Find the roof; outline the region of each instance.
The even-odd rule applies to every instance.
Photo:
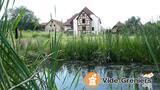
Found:
[[[78,13],[75,14],[63,24],[67,25],[71,25],[71,22],[80,14]]]
[[[46,25],[53,21],[60,25],[64,25],[65,24],[60,21],[53,19],[52,19],[47,23],[46,24]]]
[[[46,24],[48,23],[44,22],[40,24],[43,26],[48,25]]]
[[[84,12],[89,16],[90,19],[93,19],[90,17],[90,15],[94,14],[96,16],[92,11],[88,9],[87,7],[84,7],[83,10],[79,13],[74,14],[71,18],[67,20],[66,22],[64,23],[66,26],[69,26],[72,25],[73,20],[77,17],[78,18],[81,13]],[[101,22],[100,18],[98,16],[99,20]],[[78,17],[77,16],[78,16]]]
[[[124,24],[120,22],[120,21],[116,23],[113,27],[113,28],[118,27],[120,27]]]
[[[79,14],[77,18],[78,19],[82,12],[85,12],[90,19],[92,20],[93,19],[89,16],[92,14],[95,14],[93,12],[86,7],[85,7]]]
[[[80,12],[82,12],[83,11],[90,16],[91,14],[95,14],[93,12],[86,7]]]

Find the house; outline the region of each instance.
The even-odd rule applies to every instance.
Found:
[[[80,35],[82,33],[91,33],[98,34],[101,30],[101,21],[99,17],[97,16],[91,11],[86,7],[82,10],[82,11],[74,15],[69,19],[66,21],[64,25],[65,25],[65,31],[72,31],[74,35]]]
[[[40,29],[41,27],[42,31],[44,31],[47,24],[48,23],[44,23],[44,22],[40,24]]]
[[[120,21],[116,23],[111,30],[112,33],[113,31],[113,33],[121,31],[123,26],[123,22],[122,24]]]
[[[47,23],[43,23],[42,25],[45,31],[49,32],[50,31],[55,31],[56,30],[58,32],[64,31],[64,24],[60,21],[52,19]]]

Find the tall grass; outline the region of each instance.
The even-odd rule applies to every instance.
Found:
[[[0,85],[2,89],[8,89],[15,85],[20,83],[20,82],[25,80],[31,76],[32,74],[32,72],[28,69],[24,63],[17,54],[15,50],[15,45],[13,39],[13,33],[12,33],[16,26],[18,22],[18,21],[21,17],[21,15],[17,17],[16,21],[15,19],[13,26],[9,21],[8,23],[8,17],[6,11],[5,12],[1,19],[2,23],[1,25],[0,36],[0,45],[1,47],[0,52],[1,59],[0,57],[1,66],[0,64],[1,70],[1,81],[2,81]],[[22,86],[24,87],[18,87],[21,88],[33,88],[38,89],[38,87],[35,82],[35,81],[32,80],[28,82],[30,83],[24,83]],[[10,36],[11,37],[11,41],[13,42],[8,42],[10,41],[6,38]],[[6,6],[8,5],[9,1],[9,0],[8,1]],[[12,47],[11,45],[10,43],[12,43]]]
[[[94,36],[96,35],[83,35],[79,37],[70,36],[66,36],[64,33],[59,42],[59,53],[57,59],[66,60],[73,61],[71,60],[98,62],[104,62],[109,63],[109,62],[113,63],[122,64],[139,63],[146,64],[155,64],[155,63],[159,64],[159,62],[160,62],[158,58],[160,58],[159,54],[160,50],[159,45],[160,47],[159,38],[159,31],[156,31],[156,33],[152,33],[148,32],[145,28],[144,32],[132,34],[128,33],[122,33],[116,34],[108,33],[100,35]],[[41,32],[44,34],[39,34],[39,32],[36,32],[33,34],[27,32],[23,32],[23,36],[30,35],[22,39],[23,40],[32,39],[33,42],[31,46],[29,51],[35,53],[38,51],[46,52],[50,52],[49,47],[48,49],[48,44],[45,44],[46,40],[50,39],[44,36],[46,32]],[[37,45],[37,38],[39,42],[44,42],[44,46],[43,44],[40,45],[41,49],[39,51],[39,47]],[[37,36],[33,38],[32,37],[35,33]],[[151,50],[154,55],[155,56],[151,55]],[[57,33],[58,36],[61,33]],[[148,48],[150,47],[151,49]]]
[[[14,21],[9,21],[7,13],[8,6],[10,1],[8,0],[7,1],[6,5],[4,0],[1,0],[0,3],[0,10],[2,10],[2,6],[6,7],[5,8],[5,11],[1,19],[0,32],[0,89],[3,90],[10,90],[15,89],[26,90],[39,90],[47,88],[46,89],[53,90],[57,89],[56,85],[54,81],[55,80],[56,64],[57,66],[56,56],[58,52],[58,47],[59,37],[57,40],[53,38],[49,39],[49,41],[51,41],[50,47],[51,46],[50,50],[51,52],[50,54],[45,56],[40,53],[38,55],[36,59],[31,65],[32,66],[36,65],[36,67],[34,68],[29,68],[28,63],[26,63],[25,57],[23,58],[18,55],[18,49],[16,49],[20,47],[18,45],[19,40],[14,39],[14,32],[17,26],[23,15],[24,10],[21,10],[21,12]],[[40,70],[39,69],[42,65],[42,63],[46,61],[51,55],[52,57],[52,62],[51,60],[52,66],[52,68],[47,70],[44,69],[43,74],[48,77],[47,78],[46,81],[39,75]],[[28,46],[30,45],[27,45],[26,51],[27,53]],[[42,62],[37,62],[38,59],[42,60],[40,61]]]
[[[40,35],[36,33],[31,36],[26,36],[22,35],[19,39],[15,39],[15,36],[14,38],[16,28],[20,20],[22,19],[24,11],[22,9],[21,12],[14,21],[10,21],[8,18],[7,12],[9,1],[10,0],[7,0],[7,1],[6,5],[4,5],[5,2],[6,1],[2,0],[0,2],[1,5],[0,10],[2,9],[2,5],[3,5],[7,7],[4,8],[6,9],[1,19],[0,30],[0,89],[3,90],[11,90],[15,89],[22,90],[45,90],[43,89],[52,90],[56,90],[58,89],[56,85],[55,78],[55,77],[59,78],[56,76],[56,72],[58,68],[58,63],[57,59],[59,51],[59,45],[62,35],[62,34],[57,35],[56,33],[45,34],[41,34],[42,37],[42,35],[46,37],[44,40],[46,41],[42,44],[40,39],[37,38],[35,39],[34,38]],[[46,69],[45,62],[46,64],[50,63],[50,67]],[[48,53],[44,53],[44,47],[47,47],[48,50],[46,52]],[[34,58],[27,54],[32,53],[30,52],[35,52],[31,54],[33,54]],[[27,40],[23,40],[25,37],[31,37]],[[34,39],[33,41],[30,39]],[[23,41],[24,41],[24,45],[23,42]]]
[[[112,34],[108,33],[104,35],[94,36],[86,36],[80,37],[75,39],[74,36],[72,39],[68,38],[66,43],[64,44],[66,45],[62,45],[61,49],[63,52],[60,57],[62,57],[67,60],[72,60],[91,61],[95,61],[99,62],[101,61],[105,62],[124,63],[126,64],[127,63],[129,64],[135,62],[145,64],[155,64],[155,60],[151,54],[151,52],[149,48],[150,47],[152,46],[152,49],[151,49],[154,53],[154,57],[156,58],[156,62],[157,64],[160,63],[158,54],[160,51],[158,48],[159,47],[159,43],[157,39],[155,38],[159,37],[158,35],[153,37],[151,34],[147,35],[147,39],[142,35],[144,34],[140,35],[134,34],[135,35],[121,34]],[[63,37],[66,38],[68,37]]]

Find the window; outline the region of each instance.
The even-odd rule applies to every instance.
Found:
[[[85,23],[85,19],[82,19],[82,23]]]
[[[83,25],[82,30],[85,31],[86,29],[85,25],[84,27]]]
[[[82,13],[82,16],[85,16],[85,13]]]
[[[92,31],[94,31],[94,27],[92,27]]]

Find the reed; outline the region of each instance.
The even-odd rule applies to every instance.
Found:
[[[58,46],[59,40],[61,38],[54,39],[52,38],[53,36],[50,38],[48,40],[44,45],[45,47],[46,43],[51,42],[50,47],[51,45],[50,51],[51,51],[49,55],[45,55],[40,51],[34,56],[37,56],[32,63],[29,63],[27,56],[28,51],[30,48],[34,49],[32,48],[34,47],[30,47],[31,42],[26,45],[25,50],[24,48],[19,45],[22,38],[22,37],[19,39],[15,39],[14,34],[16,33],[14,32],[17,26],[23,15],[24,10],[21,10],[21,12],[14,21],[9,21],[7,13],[7,11],[10,0],[7,0],[5,3],[5,0],[1,0],[0,3],[0,10],[2,10],[2,6],[6,7],[5,8],[5,11],[3,15],[0,20],[2,22],[0,26],[0,71],[0,89],[3,90],[23,89],[24,90],[37,90],[46,89],[55,90],[57,89],[56,85],[54,81],[56,74],[56,67],[57,63],[56,59],[58,50]],[[45,70],[47,69],[42,69],[43,74],[48,77],[46,78],[48,79],[44,79],[43,80],[42,75],[40,75],[41,69],[40,67],[42,67],[43,63],[46,62],[49,57],[53,57],[52,58],[51,64],[52,63],[51,69]],[[35,49],[42,49],[42,46],[41,48],[39,42],[37,39],[36,46],[37,48]],[[17,53],[22,53],[20,52],[24,52],[24,54],[25,55],[21,56]],[[21,51],[21,48],[23,48],[24,51]],[[52,42],[52,41],[56,41],[57,42]],[[34,38],[36,36],[35,34]],[[46,86],[47,84],[47,88]]]

